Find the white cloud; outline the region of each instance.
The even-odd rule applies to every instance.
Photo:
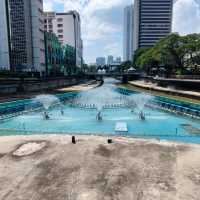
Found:
[[[102,21],[102,20],[94,16],[93,17],[89,19],[85,19],[82,24],[83,33],[82,35],[84,40],[91,43],[92,42],[96,42],[99,40],[104,40],[112,36],[120,31],[118,27],[118,26],[105,22],[107,21]]]
[[[123,0],[107,0],[105,3],[105,0],[84,0],[87,1],[87,6],[85,7],[84,14],[87,15],[93,15],[96,11],[101,10],[108,10],[113,8],[116,7],[124,5],[127,1],[125,0],[121,1]]]
[[[92,53],[95,55],[88,55],[88,57],[92,57],[98,56],[95,54],[102,54],[100,53],[106,54],[104,55],[112,54],[116,56],[120,56],[122,54],[122,50],[121,46],[122,41],[119,41],[117,35],[120,35],[122,31],[122,24],[116,24],[115,19],[109,20],[109,21],[105,19],[104,13],[113,9],[119,7],[123,10],[123,7],[133,2],[133,0],[75,0],[44,0],[44,8],[47,12],[53,9],[54,4],[62,5],[64,11],[75,10],[79,12],[81,16],[82,26],[82,34],[84,49],[84,54],[89,54],[86,52],[90,52],[90,48],[94,49]],[[100,44],[102,53],[97,50],[99,49]],[[104,48],[102,44],[106,44]],[[92,58],[87,58],[90,59]]]
[[[80,13],[82,22],[83,41],[86,41],[86,44],[91,44],[92,42],[96,40],[100,40],[104,39],[110,34],[116,33],[119,29],[119,27],[117,27],[110,23],[103,21],[103,19],[99,17],[97,17],[96,12],[102,10],[100,11],[104,10],[105,11],[121,5],[131,0],[107,0],[105,3],[105,0],[65,0],[64,3],[65,11],[72,10],[76,10]],[[58,0],[61,1],[63,0]]]
[[[120,46],[119,47],[119,42],[116,42],[112,43],[108,43],[108,45],[106,45],[104,49],[106,53],[105,57],[107,55],[112,55],[116,57],[120,56],[121,54],[121,49],[119,48]]]
[[[48,0],[45,0],[43,4],[44,8],[44,11],[53,11],[53,2]]]
[[[47,11],[52,10],[54,2],[55,3],[62,3],[65,11],[73,10],[77,10],[80,13],[82,22],[82,33],[83,37],[84,45],[88,45],[98,40],[106,39],[108,36],[121,31],[120,25],[117,27],[112,24],[105,21],[104,22],[102,18],[96,16],[96,12],[101,10],[108,10],[118,6],[126,5],[131,0],[107,0],[105,3],[105,0],[44,0],[44,9]]]
[[[199,3],[195,0],[179,0],[174,3],[173,19],[173,30],[174,32],[178,32],[182,35],[184,35],[192,33],[200,33],[200,7]]]

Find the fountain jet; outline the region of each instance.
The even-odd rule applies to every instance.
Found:
[[[61,115],[64,115],[64,111],[61,107]]]
[[[102,119],[102,115],[101,111],[98,111],[97,115],[96,116],[97,121],[102,121],[103,117]]]
[[[43,106],[45,110],[47,110],[52,106],[56,104],[60,104],[60,101],[56,96],[52,95],[40,95],[36,96],[33,100],[33,101],[38,102]]]
[[[40,95],[36,96],[33,100],[34,102],[38,102],[43,106],[44,110],[45,110],[43,114],[43,118],[46,120],[50,119],[50,117],[47,111],[48,111],[51,106],[58,104],[60,104],[60,101],[56,96],[52,95]]]
[[[145,114],[143,111],[140,111],[139,114],[139,118],[143,121],[147,120],[146,119]]]
[[[43,112],[44,118],[45,120],[49,120],[50,118],[49,114],[45,111],[44,114]]]

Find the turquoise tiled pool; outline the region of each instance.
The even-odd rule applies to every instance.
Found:
[[[115,126],[117,122],[127,122],[128,132],[123,134],[123,136],[134,137],[163,139],[183,142],[196,143],[200,143],[200,121],[192,119],[189,117],[178,115],[155,108],[145,107],[145,114],[147,120],[143,121],[139,118],[137,108],[132,113],[130,108],[126,107],[109,108],[103,109],[102,113],[103,117],[103,121],[97,121],[96,116],[97,110],[92,108],[82,108],[78,106],[71,106],[68,101],[61,106],[55,106],[49,110],[50,120],[43,120],[43,111],[31,112],[24,113],[8,119],[4,119],[0,121],[0,135],[35,134],[85,134],[108,135],[122,135],[115,132]],[[131,93],[137,95],[137,93],[130,91],[115,89],[115,93],[119,94],[123,92],[127,92],[124,96],[130,95]],[[68,96],[68,100],[77,94],[69,93],[67,94],[61,95],[58,97],[65,100]],[[61,114],[61,107],[64,112],[64,115]],[[26,100],[25,104],[32,102]],[[161,99],[155,98],[156,102]],[[16,101],[14,107],[18,104]],[[163,100],[167,102],[167,98]],[[183,102],[175,102],[179,104]]]

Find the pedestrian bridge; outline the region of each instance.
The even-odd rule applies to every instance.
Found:
[[[141,74],[139,73],[106,73],[102,74],[98,73],[88,73],[87,75],[92,78],[94,78],[98,80],[102,80],[105,77],[111,77],[124,81],[122,82],[127,82],[129,80],[136,80],[140,78],[141,76]]]

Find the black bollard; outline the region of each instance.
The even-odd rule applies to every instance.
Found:
[[[75,136],[72,136],[72,143],[75,144],[76,144],[76,141]]]
[[[109,145],[110,144],[113,142],[112,139],[108,139],[107,141]]]

